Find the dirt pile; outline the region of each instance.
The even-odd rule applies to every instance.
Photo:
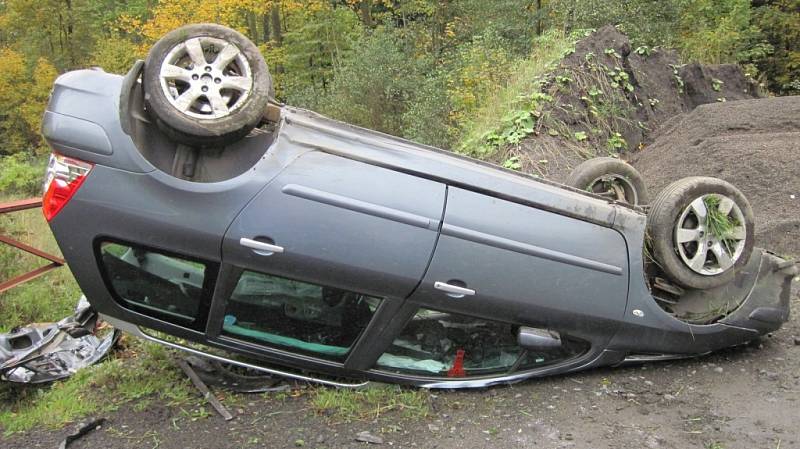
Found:
[[[750,200],[756,216],[756,244],[786,256],[800,257],[800,97],[779,97],[754,100],[701,105],[691,112],[671,119],[658,133],[653,143],[633,156],[631,163],[642,173],[652,197],[668,184],[683,177],[697,175],[718,177],[736,185]]]
[[[612,26],[606,26],[592,33],[576,43],[574,52],[565,57],[545,82],[544,91],[554,99],[543,106],[538,132],[500,155],[501,161],[514,156],[522,161],[522,169],[562,182],[570,170],[584,159],[595,156],[623,154],[637,149],[650,140],[650,134],[669,118],[691,110],[702,104],[761,97],[757,87],[736,65],[720,65],[708,66],[697,64],[679,65],[677,54],[672,50],[647,47],[632,48],[630,39]]]

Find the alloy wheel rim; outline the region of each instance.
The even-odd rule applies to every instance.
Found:
[[[638,198],[638,193],[630,180],[623,176],[612,174],[608,174],[599,177],[589,183],[587,190],[593,193],[613,200],[635,205],[639,203]]]
[[[197,119],[220,119],[230,115],[244,104],[251,94],[253,85],[253,79],[251,67],[244,54],[236,45],[217,38],[201,36],[191,38],[176,45],[169,51],[161,66],[159,79],[163,93],[170,104],[183,114]]]
[[[743,213],[741,209],[734,200],[724,195],[718,194],[707,194],[696,198],[683,209],[675,227],[674,236],[675,248],[684,264],[693,271],[701,275],[712,276],[726,271],[735,265],[741,257],[745,247],[747,231]],[[723,235],[718,235],[719,231],[714,228],[712,213],[716,217],[723,217],[732,225]]]

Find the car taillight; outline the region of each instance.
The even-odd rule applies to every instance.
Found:
[[[53,153],[50,158],[47,169],[43,188],[44,192],[42,209],[45,217],[48,222],[53,219],[67,203],[79,188],[94,165],[90,163],[67,157]]]

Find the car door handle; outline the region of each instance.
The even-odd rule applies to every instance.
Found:
[[[442,291],[447,292],[448,296],[455,298],[462,298],[466,296],[471,296],[476,294],[475,290],[455,285],[450,284],[443,282],[436,281],[434,284],[434,288]]]
[[[280,246],[242,237],[239,242],[242,246],[252,249],[256,254],[267,256],[271,255],[275,253],[284,253],[284,248]]]

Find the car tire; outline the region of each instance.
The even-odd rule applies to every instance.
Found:
[[[655,261],[670,279],[685,287],[699,289],[708,289],[730,282],[740,268],[746,264],[753,250],[754,234],[754,215],[748,200],[736,187],[720,179],[708,177],[688,177],[672,183],[659,193],[652,205],[647,218],[647,231]]]
[[[176,29],[165,35],[153,46],[148,54],[142,79],[145,95],[146,109],[162,131],[177,142],[196,147],[219,147],[233,142],[243,137],[259,123],[265,113],[272,90],[271,77],[263,57],[256,46],[239,32],[217,24],[193,24]]]
[[[643,178],[635,168],[623,161],[609,157],[599,157],[584,161],[572,171],[567,179],[566,184],[580,190],[587,191],[619,201],[634,205],[643,205],[649,202],[647,190]]]

